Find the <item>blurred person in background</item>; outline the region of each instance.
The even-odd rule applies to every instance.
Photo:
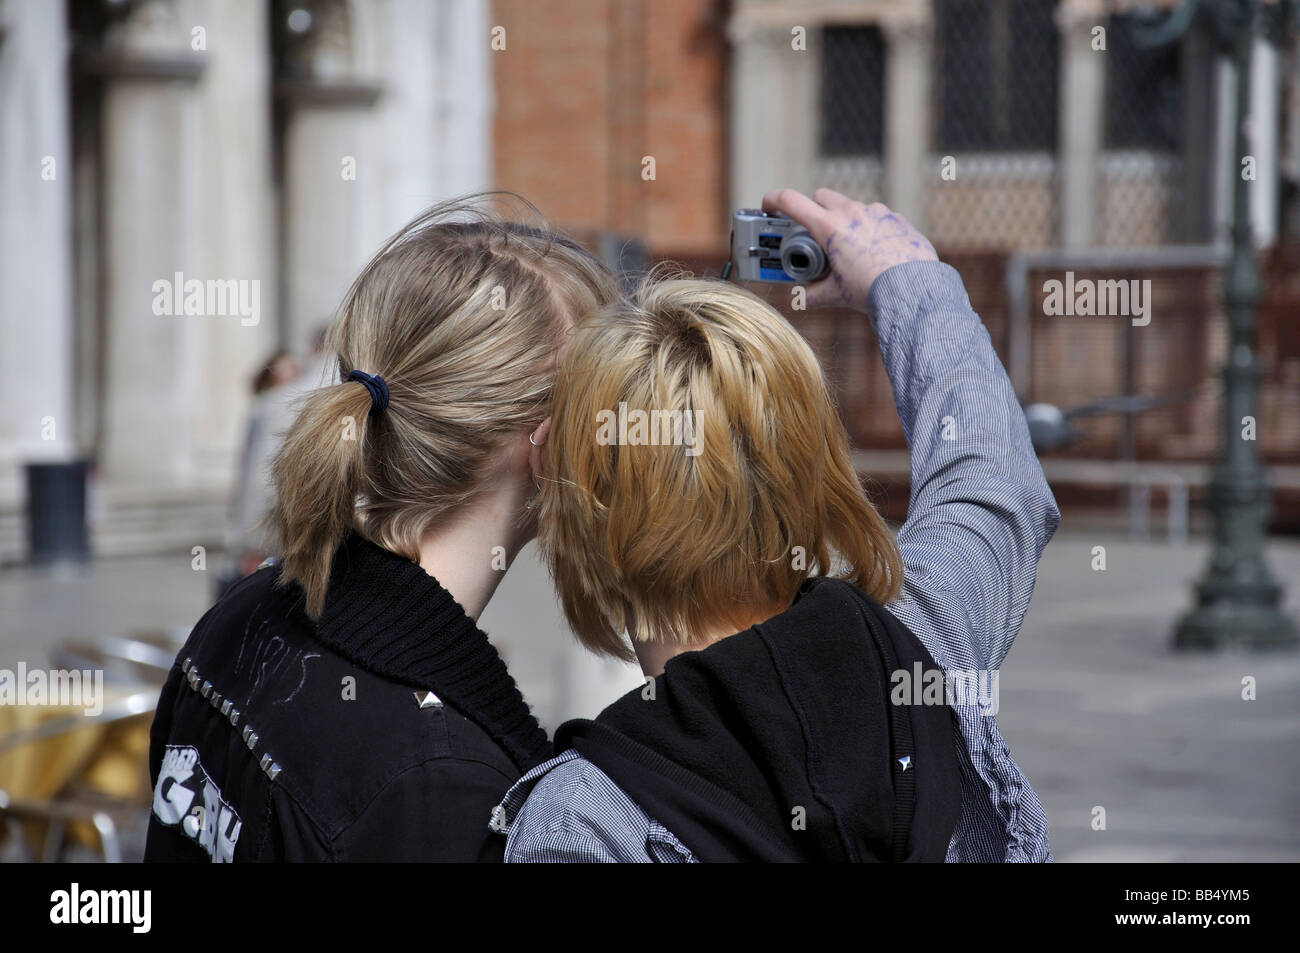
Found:
[[[271,479],[269,465],[274,454],[273,423],[288,384],[298,378],[300,371],[297,360],[287,350],[278,350],[267,360],[252,378],[252,398],[227,522],[226,549],[230,564],[218,577],[217,594],[218,599],[233,582],[252,572],[269,554],[256,525],[268,513],[271,496]]]
[[[164,687],[151,733],[150,770],[155,792],[145,852],[149,861],[500,861],[504,844],[487,827],[492,807],[522,773],[550,756],[551,745],[477,620],[517,552],[536,534],[537,428],[549,414],[557,349],[576,317],[610,303],[618,293],[614,277],[579,244],[541,228],[509,221],[469,201],[435,207],[400,231],[364,268],[346,295],[326,349],[338,362],[340,380],[307,394],[274,464],[275,497],[270,521],[278,559],[235,585],[195,626]]]
[[[911,454],[912,488],[907,520],[895,539],[862,491],[822,372],[809,346],[777,312],[753,295],[719,281],[649,279],[630,304],[615,306],[579,325],[563,355],[545,445],[540,540],[575,635],[590,649],[638,660],[648,681],[591,720],[570,721],[556,732],[557,757],[521,778],[493,814],[510,862],[875,861],[1050,861],[1044,809],[997,732],[994,700],[973,696],[896,697],[897,673],[928,680],[939,670],[989,674],[1000,666],[1028,608],[1039,558],[1061,519],[1010,383],[955,269],[939,262],[930,242],[899,215],[822,188],[812,199],[788,189],[766,195],[763,208],[792,216],[827,252],[832,274],[807,288],[809,306],[836,305],[866,311],[878,338]],[[597,423],[613,410],[679,414],[671,441],[638,437],[602,439]],[[835,558],[849,564],[842,577],[831,576]]]
[[[264,521],[272,507],[274,488],[271,469],[274,458],[294,420],[298,402],[305,394],[327,382],[327,360],[325,349],[328,326],[322,326],[313,333],[311,352],[301,367],[297,359],[285,350],[277,351],[256,374],[253,383],[254,396],[245,429],[245,437],[227,522],[226,541],[227,565],[218,577],[216,597],[220,598],[233,583],[256,570],[272,553]]]

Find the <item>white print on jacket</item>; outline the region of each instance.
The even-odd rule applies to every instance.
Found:
[[[191,746],[167,745],[153,799],[153,813],[163,825],[176,828],[186,836],[196,841],[216,863],[232,863],[234,850],[243,824],[235,810],[223,799],[220,789],[213,783],[199,761],[197,749]],[[203,803],[194,803],[201,793]]]

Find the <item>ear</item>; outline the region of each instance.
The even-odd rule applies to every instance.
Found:
[[[549,416],[529,434],[530,450],[530,463],[533,475],[535,479],[539,478],[544,466],[545,454],[545,448],[553,420]]]

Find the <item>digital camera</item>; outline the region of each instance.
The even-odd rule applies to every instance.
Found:
[[[781,213],[768,213],[758,209],[739,209],[733,215],[731,249],[734,277],[744,281],[756,281],[802,283],[815,281],[827,271],[827,255],[805,228]]]

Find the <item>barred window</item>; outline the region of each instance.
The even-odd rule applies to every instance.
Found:
[[[1106,100],[1104,142],[1107,149],[1148,149],[1160,151],[1175,151],[1179,141],[1180,93],[1180,50],[1178,42],[1152,47],[1143,46],[1134,34],[1132,16],[1112,16],[1107,33],[1107,52],[1098,54],[1106,57]]]
[[[824,29],[821,83],[821,109],[820,152],[824,156],[879,155],[883,147],[883,109],[884,43],[880,28],[872,26],[828,27]]]
[[[935,54],[938,73],[936,132],[938,149],[945,152],[1054,150],[1057,142],[1057,98],[1059,67],[1059,39],[1054,19],[1056,0],[935,0]]]

